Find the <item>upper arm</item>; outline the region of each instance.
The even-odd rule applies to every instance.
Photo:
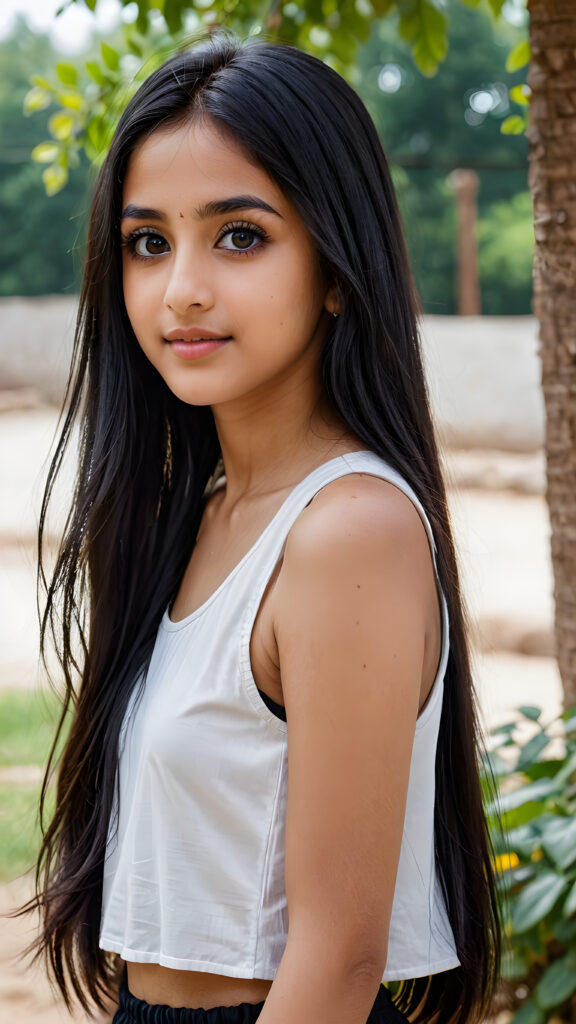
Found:
[[[290,931],[302,940],[349,943],[351,955],[385,961],[388,927],[401,842],[413,739],[418,710],[426,626],[430,612],[431,581],[434,577],[429,542],[417,511],[405,494],[381,479],[353,475],[328,485],[300,516],[290,533],[275,593],[275,627],[283,692],[288,716],[288,790],[285,869]]]

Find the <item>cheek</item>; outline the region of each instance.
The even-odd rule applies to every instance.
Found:
[[[278,249],[273,260],[263,261],[262,274],[258,274],[253,280],[252,293],[255,299],[253,309],[263,315],[277,318],[278,323],[304,324],[315,323],[323,306],[326,288],[321,279],[315,253],[306,258],[301,251],[282,251]],[[242,299],[243,289],[236,294]]]
[[[123,272],[123,293],[125,306],[131,322],[138,307],[137,298],[137,293],[136,280],[134,276],[131,272],[131,268],[124,265]]]
[[[156,295],[157,289],[154,285],[153,275],[138,273],[138,268],[129,265],[124,267],[123,276],[123,292],[126,311],[137,336],[143,327],[151,325],[149,310],[156,302]]]

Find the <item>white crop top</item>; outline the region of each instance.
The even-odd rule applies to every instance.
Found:
[[[405,480],[376,454],[362,451],[339,456],[317,468],[296,486],[250,550],[206,602],[185,619],[172,623],[166,611],[160,626],[144,686],[136,688],[123,724],[120,740],[118,825],[110,830],[105,861],[100,946],[130,961],[160,964],[170,968],[210,972],[234,977],[273,979],[287,942],[288,918],[284,879],[285,823],[289,726],[268,708],[259,693],[251,671],[249,648],[251,630],[266,586],[297,516],[324,485],[348,473],[363,472],[387,479],[408,495],[421,515],[434,554],[434,540],[425,511]],[[393,902],[384,981],[425,976],[455,967],[460,964],[435,868],[434,847],[435,757],[448,652],[448,613],[442,590],[442,651],[434,686],[416,725],[400,859]]]

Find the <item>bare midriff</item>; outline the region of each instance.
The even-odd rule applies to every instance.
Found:
[[[210,1009],[221,1006],[234,1006],[244,1002],[259,1003],[265,999],[272,984],[272,980],[239,978],[202,972],[177,970],[154,964],[127,963],[127,978],[129,991],[136,997],[150,1004],[178,1007]]]

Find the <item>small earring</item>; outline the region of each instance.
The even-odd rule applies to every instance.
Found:
[[[330,315],[335,318],[337,318],[341,315],[340,314],[339,312],[331,312],[331,314]]]

